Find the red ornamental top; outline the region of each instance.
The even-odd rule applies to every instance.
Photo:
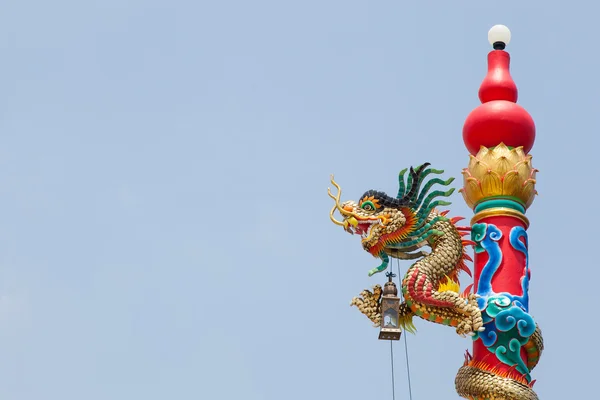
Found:
[[[510,74],[510,54],[503,50],[493,50],[488,55],[488,72],[479,89],[479,97],[482,104],[472,111],[465,121],[463,129],[463,139],[469,152],[474,155],[479,151],[481,146],[488,147],[493,147],[503,143],[507,146],[512,147],[522,146],[525,153],[529,152],[533,146],[535,138],[535,125],[533,119],[525,109],[516,103],[518,96],[517,88]]]

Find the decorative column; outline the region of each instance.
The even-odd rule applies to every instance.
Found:
[[[459,394],[467,398],[484,399],[495,393],[495,399],[538,399],[532,389],[533,383],[530,373],[537,363],[543,346],[541,334],[529,312],[528,290],[530,277],[527,232],[529,221],[525,214],[535,197],[536,170],[532,167],[530,154],[535,138],[535,124],[527,111],[516,103],[518,95],[517,88],[510,74],[510,54],[504,50],[510,39],[510,31],[505,26],[497,25],[490,30],[488,38],[494,49],[488,55],[488,72],[479,89],[479,97],[482,104],[473,110],[464,123],[463,138],[470,155],[469,166],[463,170],[464,186],[461,190],[466,202],[473,210],[471,238],[475,245],[474,270],[474,292],[479,295],[478,303],[486,329],[473,335],[473,355],[467,353],[465,367],[482,372],[480,382],[476,384],[471,380],[467,391],[461,376],[456,377]],[[506,382],[506,391],[501,387]]]

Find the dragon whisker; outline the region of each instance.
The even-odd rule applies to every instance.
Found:
[[[342,222],[339,221],[335,219],[334,214],[337,208],[337,205],[334,205],[330,212],[330,218],[333,223],[337,225],[343,226],[345,227],[346,225]]]

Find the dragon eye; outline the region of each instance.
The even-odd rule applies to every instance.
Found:
[[[375,210],[375,206],[374,206],[373,202],[369,201],[365,201],[361,204],[361,208],[366,211],[373,211]]]

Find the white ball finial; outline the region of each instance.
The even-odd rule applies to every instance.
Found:
[[[511,33],[508,27],[501,25],[495,25],[489,30],[488,35],[488,40],[491,45],[496,49],[497,44],[504,44],[504,46],[498,46],[497,50],[503,50],[506,45],[508,45],[511,39]]]

